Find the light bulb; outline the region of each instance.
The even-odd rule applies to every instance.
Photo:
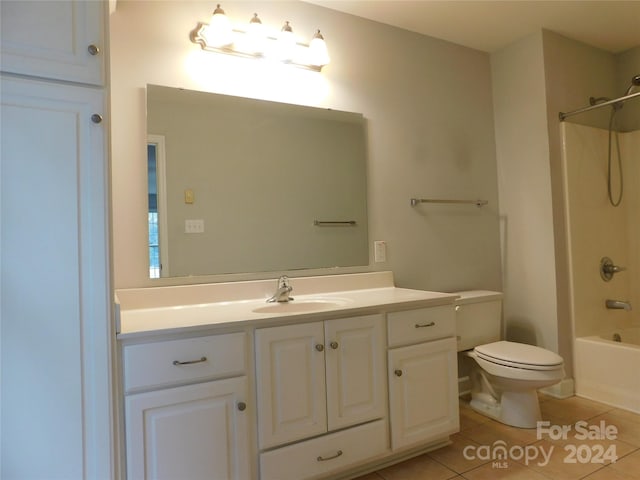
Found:
[[[251,18],[247,32],[247,49],[249,53],[258,54],[264,52],[265,46],[265,32],[261,21],[256,13],[253,14],[255,15]]]
[[[296,46],[296,41],[291,26],[287,20],[281,30],[280,34],[278,38],[278,58],[283,61],[291,61],[294,55],[294,50]]]
[[[218,4],[212,15],[210,23],[206,31],[205,36],[208,47],[209,46],[217,48],[227,46],[233,43],[232,30],[231,24],[223,9]]]
[[[309,64],[314,66],[321,67],[326,65],[330,63],[330,59],[325,41],[319,30],[317,30],[312,39],[309,46],[308,56],[307,60]]]

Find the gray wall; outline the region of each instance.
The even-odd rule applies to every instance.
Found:
[[[564,194],[558,114],[588,106],[589,96],[619,97],[625,92],[633,72],[640,73],[640,47],[617,55],[594,48],[549,31],[542,31],[521,40],[491,56],[492,66],[501,215],[503,222],[502,244],[505,300],[504,313],[508,338],[536,344],[558,351],[565,360],[568,377],[572,374],[572,335]],[[609,108],[603,109],[572,117],[567,121],[606,128],[609,120]],[[634,113],[640,104],[636,101],[623,107],[631,115],[620,119],[624,130],[632,129],[637,122]]]
[[[489,58],[488,54],[301,2],[233,2],[226,6],[227,15],[234,21],[245,21],[257,10],[264,24],[278,26],[287,18],[296,32],[311,35],[316,28],[322,28],[333,62],[319,74],[288,67],[272,68],[261,62],[204,52],[188,38],[197,21],[208,21],[211,14],[211,2],[161,2],[119,1],[111,19],[112,145],[114,279],[116,288],[253,278],[257,275],[216,276],[152,281],[148,280],[146,241],[145,87],[148,83],[359,112],[365,115],[368,126],[368,177],[369,241],[387,241],[387,263],[372,264],[364,270],[393,270],[398,286],[443,291],[471,288],[502,289],[492,102]],[[416,197],[487,199],[490,205],[481,209],[471,206],[409,206],[409,198]]]

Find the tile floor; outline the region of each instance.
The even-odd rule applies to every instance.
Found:
[[[451,445],[361,477],[355,480],[441,480],[450,479],[485,480],[578,480],[640,480],[640,415],[632,413],[589,400],[576,397],[560,400],[540,395],[540,402],[543,419],[549,421],[550,433],[543,433],[539,439],[536,430],[521,429],[509,427],[480,415],[473,411],[463,399],[460,404],[460,432],[453,436]],[[497,441],[506,442],[507,460],[490,460],[490,454],[498,449],[492,449]],[[570,429],[566,434],[566,438],[561,438],[560,429],[565,426]],[[596,438],[581,439],[587,431]]]

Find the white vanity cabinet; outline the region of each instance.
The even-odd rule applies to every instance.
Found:
[[[33,1],[3,0],[0,4],[0,30],[2,34],[0,45],[3,71],[12,73],[96,85],[104,84],[105,1],[68,0],[64,1]]]
[[[273,282],[202,286],[190,293],[179,287],[118,291],[125,415],[127,470],[129,480],[157,478],[182,479],[323,480],[361,476],[369,471],[445,445],[450,434],[458,431],[457,370],[454,312],[455,295],[396,288],[388,271],[349,276],[321,276],[310,278],[306,290],[332,292],[332,297],[297,295],[293,304],[267,304],[255,295],[256,287],[268,291]],[[174,293],[176,308],[141,308]],[[247,288],[246,299],[224,301],[230,288]],[[197,295],[220,297],[219,303],[205,304]],[[348,283],[354,290],[329,290]],[[155,322],[171,332],[149,328]],[[180,296],[186,294],[191,303],[180,304]],[[300,291],[307,281],[300,279]]]
[[[386,389],[384,357],[383,315],[376,314],[310,323],[280,326],[256,330],[256,373],[257,377],[259,446],[261,450],[386,417]],[[330,467],[330,460],[342,461],[352,453],[343,451],[339,452],[313,441],[301,447],[313,462],[306,466],[308,476]],[[285,474],[280,463],[280,473],[271,472],[270,465],[278,467],[278,460],[286,461],[277,450],[261,455],[262,473],[261,478],[276,478]],[[386,441],[379,442],[375,437],[372,441],[373,450],[366,454],[371,455],[386,447]],[[374,429],[382,439],[387,435],[384,424]],[[344,443],[358,444],[348,439]],[[314,453],[307,453],[318,447]]]
[[[211,479],[242,480],[251,478],[252,452],[250,434],[251,415],[255,410],[248,397],[249,386],[246,374],[246,336],[244,332],[123,346],[123,368],[125,391],[125,412],[127,464],[127,478],[136,480],[151,479]]]
[[[440,440],[459,430],[456,346],[454,309],[453,305],[388,313],[388,332],[389,344],[388,357],[391,443],[393,451]]]

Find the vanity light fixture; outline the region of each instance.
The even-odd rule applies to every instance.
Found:
[[[192,42],[200,45],[203,50],[255,58],[273,58],[285,63],[316,71],[320,71],[330,61],[326,44],[319,29],[314,35],[309,44],[298,42],[288,20],[277,34],[268,35],[257,13],[250,20],[246,29],[234,28],[219,3],[212,15],[210,24],[199,22],[190,36]]]

